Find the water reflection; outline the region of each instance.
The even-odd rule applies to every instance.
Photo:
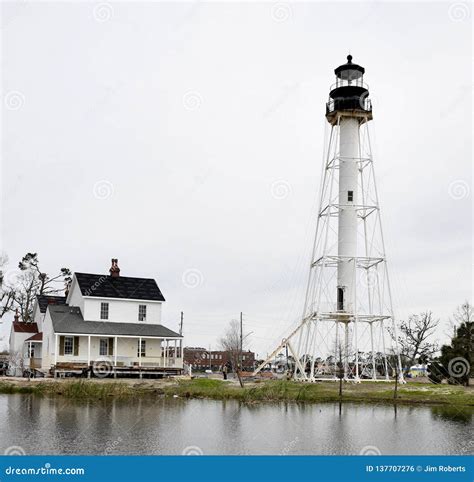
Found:
[[[472,428],[473,410],[442,406],[437,407],[380,405],[283,403],[277,404],[246,404],[235,401],[223,401],[168,399],[148,399],[132,401],[109,400],[100,402],[72,401],[58,397],[49,399],[27,395],[0,395],[0,450],[13,445],[20,445],[28,454],[181,454],[186,447],[197,446],[206,454],[358,454],[365,446],[375,446],[384,454],[469,454],[472,449],[468,445]]]
[[[464,409],[466,408],[459,409],[458,407],[448,406],[436,406],[430,408],[434,419],[438,419],[455,422],[459,422],[465,424],[471,424],[473,416],[474,411],[474,407],[471,409]]]

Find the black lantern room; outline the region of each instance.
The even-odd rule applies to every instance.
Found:
[[[330,98],[326,106],[326,117],[331,124],[335,123],[337,118],[337,114],[341,112],[368,120],[372,119],[372,108],[370,100],[368,99],[369,93],[368,87],[363,81],[365,69],[361,66],[352,62],[352,55],[347,55],[347,63],[341,65],[335,69],[336,83],[332,85],[329,96]]]

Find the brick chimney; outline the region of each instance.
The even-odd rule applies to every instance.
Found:
[[[112,263],[110,270],[109,269],[110,276],[115,277],[119,277],[120,275],[120,269],[118,266],[118,259],[114,258],[113,257],[111,261]]]
[[[19,322],[19,317],[18,308],[16,308],[14,318],[14,322],[17,323]]]

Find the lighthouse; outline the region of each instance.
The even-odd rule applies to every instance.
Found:
[[[330,89],[330,101],[327,106],[326,120],[332,125],[339,123],[340,134],[339,139],[340,148],[339,169],[339,206],[338,229],[338,252],[339,260],[337,270],[337,310],[350,313],[354,310],[355,282],[351,260],[357,255],[357,221],[359,140],[359,129],[361,122],[366,122],[371,119],[371,104],[367,101],[369,92],[363,81],[365,69],[359,65],[352,63],[352,55],[347,55],[347,63],[335,68],[336,82]]]
[[[346,62],[334,69],[335,81],[329,88],[329,98],[324,109],[329,131],[322,166],[318,211],[316,215],[316,230],[311,257],[302,318],[264,363],[258,368],[257,372],[285,348],[294,359],[293,378],[300,381],[311,381],[342,378],[358,382],[365,380],[391,381],[395,374],[403,381],[397,338],[397,332],[382,225],[382,220],[371,145],[370,126],[373,116],[369,88],[364,79],[365,69],[348,54]]]

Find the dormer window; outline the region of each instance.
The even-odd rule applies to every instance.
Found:
[[[147,306],[145,305],[139,305],[138,314],[138,321],[146,321],[146,316]]]
[[[100,319],[103,320],[108,320],[109,316],[109,303],[106,302],[102,302],[100,308]]]

